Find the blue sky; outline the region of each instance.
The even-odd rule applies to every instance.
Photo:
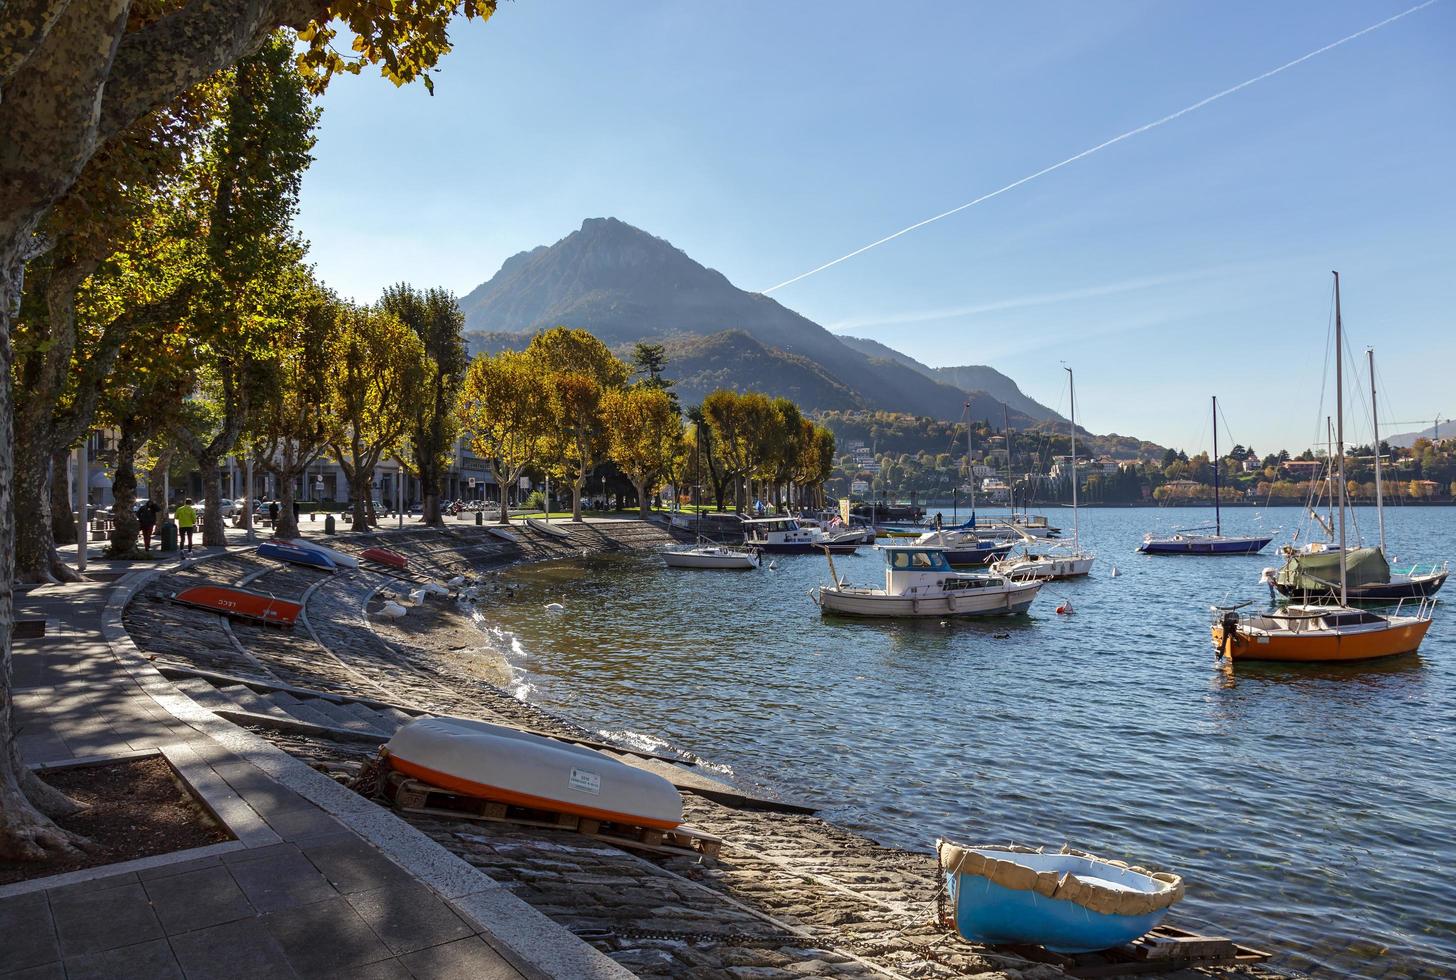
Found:
[[[761,290],[1401,12],[1413,3],[910,3],[725,4],[514,0],[485,25],[458,23],[432,99],[418,86],[399,90],[376,77],[342,78],[331,87],[299,221],[323,279],[360,300],[401,279],[468,292],[515,252],[560,239],[587,217],[613,215],[667,239],[745,288]],[[1197,450],[1207,438],[1206,398],[1218,393],[1234,438],[1262,450],[1309,445],[1318,430],[1332,268],[1341,270],[1347,335],[1357,351],[1374,344],[1384,381],[1382,417],[1398,422],[1456,413],[1456,302],[1456,0],[1445,0],[1188,115],[773,293],[775,298],[835,331],[876,338],[933,365],[987,363],[1007,373],[1039,401],[1065,409],[1063,360],[1077,368],[1080,422],[1097,432],[1117,431]]]

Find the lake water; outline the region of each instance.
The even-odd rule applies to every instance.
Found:
[[[887,843],[928,851],[937,835],[973,842],[1062,843],[1183,873],[1190,887],[1175,919],[1280,951],[1279,965],[1323,976],[1449,976],[1456,972],[1456,877],[1445,867],[1456,855],[1456,615],[1442,608],[1419,654],[1359,666],[1216,665],[1208,630],[1209,603],[1269,596],[1257,577],[1301,518],[1296,508],[1226,512],[1225,533],[1284,530],[1262,557],[1143,557],[1133,551],[1144,532],[1200,523],[1210,510],[1083,510],[1082,539],[1099,557],[1091,579],[1047,586],[1028,617],[952,623],[881,623],[823,618],[805,592],[828,578],[823,557],[777,557],[777,570],[740,573],[668,571],[654,557],[621,556],[527,567],[509,573],[516,595],[485,610],[501,645],[512,651],[522,695],[606,735],[707,758],[740,782],[820,806],[824,817]],[[1404,560],[1456,559],[1456,509],[1410,507],[1390,513],[1390,551]],[[881,555],[869,549],[835,562],[850,582],[881,584]],[[1356,515],[1367,540],[1375,535],[1374,513]],[[565,615],[542,614],[547,601],[565,601]],[[1075,616],[1054,614],[1062,598],[1072,599]],[[1070,524],[1071,511],[1052,510],[1053,523]]]

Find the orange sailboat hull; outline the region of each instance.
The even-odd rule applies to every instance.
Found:
[[[1283,635],[1236,630],[1226,643],[1224,626],[1216,623],[1212,628],[1212,640],[1216,650],[1227,654],[1234,660],[1284,661],[1289,662],[1334,662],[1368,660],[1414,652],[1420,645],[1430,625],[1430,619],[1420,619],[1390,628],[1346,633],[1325,632]]]
[[[238,589],[220,586],[195,586],[171,595],[172,600],[181,604],[224,615],[248,619],[275,625],[293,625],[304,608],[299,603]]]
[[[402,570],[407,567],[408,561],[406,557],[394,551],[380,547],[371,547],[360,552],[360,557],[371,562]]]

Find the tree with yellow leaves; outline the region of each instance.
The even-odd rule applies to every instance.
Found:
[[[635,485],[639,499],[641,514],[644,519],[650,515],[650,499],[664,477],[683,456],[683,424],[668,393],[661,388],[641,383],[626,389],[609,389],[601,399],[601,413],[607,435],[607,455]]]
[[[522,352],[504,351],[491,356],[479,356],[470,365],[466,373],[458,404],[459,420],[469,439],[472,451],[487,463],[500,493],[500,521],[509,522],[508,491],[537,456],[540,441],[547,431],[549,404],[546,376],[535,359]]]

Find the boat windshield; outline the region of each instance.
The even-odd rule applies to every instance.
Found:
[[[896,570],[933,571],[949,571],[950,567],[943,552],[931,550],[907,550],[891,549],[886,552],[887,563]]]

